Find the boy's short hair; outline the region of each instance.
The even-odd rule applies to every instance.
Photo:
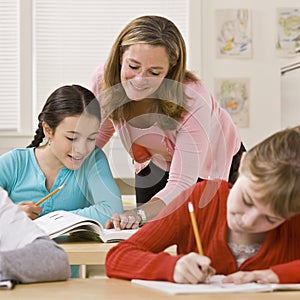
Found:
[[[239,172],[248,176],[253,182],[254,189],[263,195],[259,200],[263,203],[269,205],[274,213],[286,219],[296,213],[300,213],[300,125],[292,128],[288,128],[272,135],[248,151],[245,155],[240,166]]]

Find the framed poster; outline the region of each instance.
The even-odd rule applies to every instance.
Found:
[[[249,78],[215,78],[215,93],[217,101],[219,102],[221,107],[225,109],[231,116],[235,124],[239,127],[249,127],[249,90],[250,82]]]
[[[251,14],[248,9],[219,9],[215,11],[216,44],[216,56],[219,58],[252,58],[252,33]]]
[[[277,8],[277,29],[278,27],[277,33],[276,52],[279,57],[292,57],[300,54],[300,8]]]

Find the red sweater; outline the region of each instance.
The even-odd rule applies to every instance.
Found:
[[[108,276],[126,279],[164,280],[173,281],[174,268],[177,260],[185,254],[192,252],[197,252],[197,249],[187,205],[188,201],[193,202],[195,213],[199,228],[204,254],[211,258],[212,264],[218,274],[229,274],[237,271],[235,259],[226,241],[227,226],[226,215],[226,203],[230,187],[227,182],[219,182],[205,181],[199,183],[192,189],[187,190],[169,204],[159,215],[155,220],[144,226],[133,236],[127,240],[121,242],[109,251],[106,260],[106,271]],[[285,222],[278,227],[268,232],[262,245],[257,254],[242,263],[240,270],[247,271],[271,268],[278,276],[281,283],[293,283],[300,282],[300,214]],[[177,244],[177,255],[173,256],[163,251],[168,247]]]

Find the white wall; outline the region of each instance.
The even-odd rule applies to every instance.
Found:
[[[280,68],[282,61],[276,55],[275,51],[276,29],[276,7],[300,7],[300,0],[194,0],[190,0],[189,37],[190,43],[188,57],[188,64],[189,68],[199,74],[213,91],[214,87],[214,77],[250,77],[250,128],[241,128],[239,131],[246,146],[250,147],[271,133],[281,128],[281,111]],[[252,11],[253,35],[253,59],[240,60],[216,59],[215,55],[214,24],[214,10],[219,8],[247,8]],[[27,115],[22,117],[22,135],[15,133],[0,134],[0,154],[16,147],[26,146],[31,139],[29,127],[30,119],[29,112],[33,110],[29,106]],[[31,98],[31,93],[26,82],[23,82],[22,87],[25,98]],[[22,40],[30,38],[30,28],[22,26]],[[127,166],[121,170],[121,174],[132,171],[126,156],[123,161],[126,161]],[[22,19],[31,17],[30,11],[31,7],[27,6]],[[31,64],[31,54],[23,50],[22,55],[28,57],[28,64]],[[25,67],[20,71],[30,76]],[[120,145],[114,141],[117,146],[116,151],[121,149]],[[28,25],[25,19],[21,21]],[[29,2],[29,0],[22,1],[21,3]]]
[[[276,9],[279,7],[283,8],[290,7],[300,7],[300,0],[262,0],[203,0],[202,15],[202,76],[211,89],[214,90],[214,78],[219,77],[250,77],[250,100],[249,104],[250,112],[250,123],[249,128],[240,128],[239,130],[243,141],[248,148],[252,146],[273,132],[281,129],[281,101],[280,78],[280,67],[283,61],[276,56],[275,48],[277,27],[276,26]],[[235,9],[242,8],[251,10],[252,15],[253,55],[252,59],[231,59],[215,58],[215,51],[214,9],[226,9],[227,8]]]
[[[300,80],[300,61],[298,58],[296,62],[290,63],[287,65],[282,66],[284,71],[281,77],[281,121],[282,127],[290,127],[295,126],[300,124],[300,84],[299,86]]]

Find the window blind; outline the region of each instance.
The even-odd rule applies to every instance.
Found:
[[[34,85],[33,89],[34,99],[34,114],[38,114],[50,93],[59,86],[67,84],[79,84],[91,88],[91,75],[97,66],[104,63],[112,45],[119,32],[130,20],[141,15],[152,14],[164,16],[171,19],[181,31],[188,46],[188,20],[189,0],[154,0],[150,1],[130,0],[33,0],[33,12],[34,22],[33,26],[34,48],[33,62],[34,66]]]
[[[19,62],[19,0],[1,0],[0,3],[0,130],[9,130],[17,131],[19,126],[19,95],[20,91],[19,84],[19,73],[20,69]]]

